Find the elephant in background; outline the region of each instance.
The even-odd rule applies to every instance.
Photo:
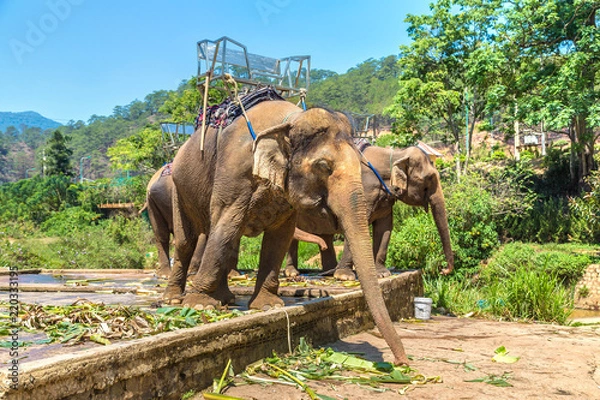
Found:
[[[158,259],[158,267],[155,273],[159,278],[168,279],[171,273],[170,259],[169,255],[170,249],[171,236],[173,233],[173,209],[172,204],[173,192],[175,189],[172,177],[172,164],[166,164],[158,170],[151,178],[147,186],[146,204],[140,212],[147,208],[150,221],[154,234],[157,247]],[[197,247],[188,272],[188,276],[195,275],[199,268],[206,239],[206,235],[199,235]],[[294,240],[297,242],[299,240],[317,244],[323,252],[327,249],[327,245],[323,239],[315,235],[313,235],[296,228],[294,234]]]
[[[146,203],[145,208],[147,208],[150,221],[153,230],[158,252],[158,267],[156,271],[156,275],[161,278],[168,278],[171,272],[169,254],[170,243],[173,232],[172,193],[174,186],[170,170],[170,163],[159,169],[151,178],[147,186]]]
[[[222,131],[209,127],[205,134],[204,151],[200,150],[201,132],[197,131],[179,150],[173,164],[173,179],[175,186],[173,202],[175,257],[173,270],[163,297],[168,303],[194,307],[217,307],[234,302],[235,298],[227,284],[227,273],[237,264],[241,235],[256,236],[263,233],[256,285],[249,303],[249,308],[260,309],[283,306],[283,301],[278,296],[280,267],[293,237],[298,213],[318,219],[332,230],[344,232],[353,255],[355,265],[365,298],[375,323],[394,354],[396,365],[409,363],[401,342],[393,326],[379,287],[371,247],[364,190],[361,180],[360,158],[350,136],[352,128],[348,119],[341,114],[318,108],[304,111],[288,101],[263,101],[246,111],[256,133],[254,141],[243,118],[238,118]],[[207,238],[200,268],[184,296],[185,280],[197,239],[203,233]]]
[[[387,193],[373,171],[366,164],[362,165],[362,180],[367,203],[368,217],[373,229],[373,254],[379,276],[386,276],[390,274],[385,265],[389,243],[393,226],[393,215],[392,208],[395,201],[399,200],[411,206],[423,206],[427,212],[430,206],[441,240],[447,265],[440,273],[449,274],[454,268],[454,256],[452,251],[444,197],[438,172],[427,154],[418,147],[411,147],[403,149],[396,149],[368,146],[363,151],[364,156],[374,166],[392,193]],[[329,230],[327,226],[300,213],[297,224],[301,229],[320,235],[328,245],[328,250],[321,252],[323,269],[327,271],[335,269],[334,277],[344,280],[354,280],[355,276],[352,267],[352,250],[345,244],[341,260],[338,264],[332,242],[335,231]],[[287,257],[285,273],[288,277],[297,275],[297,243],[292,243]]]

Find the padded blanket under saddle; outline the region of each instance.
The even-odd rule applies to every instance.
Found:
[[[206,124],[216,128],[224,128],[231,124],[234,120],[242,114],[242,109],[238,103],[228,98],[225,101],[218,105],[207,107],[206,112],[201,109],[195,123],[196,130],[201,125],[204,118],[206,118]],[[265,86],[251,91],[247,94],[240,97],[241,103],[246,111],[258,104],[264,101],[279,100],[285,100],[272,86]]]

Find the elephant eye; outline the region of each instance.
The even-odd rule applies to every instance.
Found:
[[[333,171],[330,161],[323,159],[319,159],[321,160],[317,160],[314,164],[314,168],[318,171],[322,173],[327,173],[325,174],[331,175]]]

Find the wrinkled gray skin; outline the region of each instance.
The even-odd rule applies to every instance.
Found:
[[[386,269],[385,264],[393,223],[392,205],[398,200],[412,206],[421,206],[428,210],[430,206],[441,240],[448,267],[442,269],[441,274],[449,274],[454,266],[454,258],[451,245],[444,198],[438,173],[427,155],[419,148],[394,149],[369,146],[363,152],[364,156],[375,167],[393,195],[387,193],[371,169],[363,162],[362,171],[362,178],[367,204],[367,214],[373,229],[373,252],[379,277],[387,276],[391,273]],[[352,251],[345,245],[343,255],[338,265],[332,242],[333,234],[338,233],[316,219],[312,219],[300,214],[298,220],[298,225],[301,229],[320,235],[328,245],[328,250],[321,252],[323,270],[328,271],[335,269],[334,277],[344,280],[354,280],[355,276],[352,270]],[[285,272],[287,276],[297,276],[297,242],[293,242],[288,253]]]
[[[148,210],[148,214],[154,234],[157,247],[158,259],[158,266],[156,274],[159,278],[167,279],[171,273],[169,253],[171,235],[174,233],[173,226],[172,199],[175,188],[171,174],[162,176],[165,166],[162,166],[151,178],[147,186],[146,206]],[[198,240],[200,254],[195,255],[191,262],[190,271],[197,270],[202,256],[201,252],[205,241],[205,235],[201,235]]]
[[[201,154],[199,132],[193,135],[180,149],[174,161],[172,177],[176,188],[173,200],[175,243],[175,262],[164,296],[165,301],[192,307],[217,307],[235,302],[227,283],[227,272],[237,264],[241,235],[256,236],[264,231],[255,289],[249,303],[249,308],[260,309],[284,306],[277,294],[279,284],[278,275],[285,254],[292,240],[298,211],[328,221],[328,225],[343,230],[353,254],[355,265],[365,298],[375,323],[393,352],[397,364],[408,364],[402,344],[392,324],[380,290],[370,244],[366,205],[362,183],[359,157],[350,137],[351,125],[346,117],[321,109],[313,109],[303,112],[293,104],[283,101],[267,101],[259,104],[247,111],[258,138],[253,142],[243,118],[239,118],[217,136],[216,130],[209,128],[206,133],[205,150]],[[185,279],[197,238],[202,234],[208,235],[200,268],[184,298]]]
[[[172,196],[174,188],[174,184],[171,174],[162,176],[166,166],[162,166],[151,178],[147,186],[147,191],[146,204],[144,208],[147,208],[150,221],[154,234],[157,247],[158,259],[158,266],[156,274],[159,278],[168,279],[171,273],[171,269],[169,257],[170,238],[173,233],[173,219]],[[328,248],[323,238],[313,235],[296,228],[294,234],[294,240],[297,242],[299,240],[317,244],[323,252]],[[199,244],[197,250],[194,254],[188,272],[188,276],[196,274],[199,268],[205,243],[206,237],[203,233],[199,238]]]

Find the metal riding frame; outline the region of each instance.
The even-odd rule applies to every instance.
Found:
[[[226,91],[232,101],[240,104],[250,133],[255,138],[253,129],[239,98],[239,85],[248,89],[260,86],[272,86],[283,98],[300,97],[299,103],[306,110],[305,98],[307,90],[310,84],[310,56],[293,56],[277,59],[249,53],[244,45],[225,36],[215,40],[204,40],[197,42],[198,64],[197,87],[203,95],[202,114],[207,110],[209,88],[213,82],[221,81],[223,86],[212,85],[213,88]],[[205,119],[202,120],[200,148],[204,151],[204,138],[206,126]]]

